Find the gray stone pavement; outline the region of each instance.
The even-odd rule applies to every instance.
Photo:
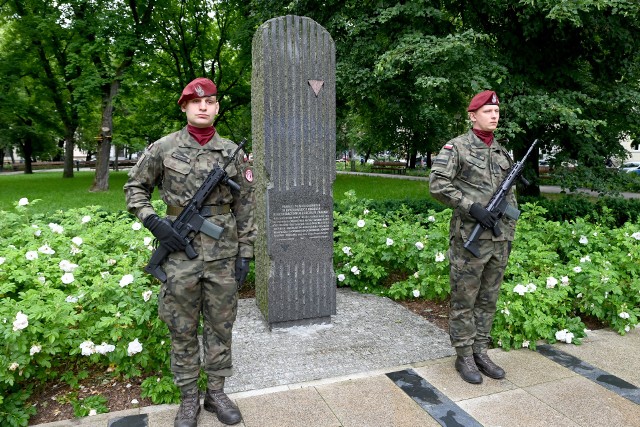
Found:
[[[281,427],[367,426],[371,427],[454,426],[640,426],[640,329],[636,328],[624,337],[609,330],[590,331],[582,345],[558,344],[536,351],[523,349],[506,352],[499,349],[490,350],[491,357],[508,372],[504,380],[485,379],[482,385],[470,385],[461,380],[453,367],[454,357],[445,332],[396,303],[384,297],[359,294],[346,289],[338,289],[337,312],[330,325],[298,327],[269,331],[252,299],[241,300],[233,347],[236,374],[228,383],[227,391],[242,411],[244,419],[238,426],[249,427]],[[39,425],[48,427],[73,426],[96,427],[171,427],[178,405],[157,405],[78,419]],[[224,426],[211,414],[202,410],[198,426]],[[564,365],[543,354],[559,350]],[[585,372],[592,372],[599,383],[584,376]]]

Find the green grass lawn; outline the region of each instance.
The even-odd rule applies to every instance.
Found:
[[[109,192],[89,192],[95,173],[87,171],[74,172],[74,178],[62,178],[62,171],[57,172],[39,172],[32,174],[0,175],[0,210],[11,210],[21,198],[25,197],[31,200],[42,199],[31,207],[33,213],[42,213],[97,204],[110,211],[125,210],[123,186],[127,178],[127,171],[109,172]],[[368,176],[339,174],[334,184],[334,199],[337,201],[342,199],[348,190],[354,190],[359,198],[388,200],[425,199],[429,198],[428,181],[419,181]],[[156,191],[153,197],[157,197]]]

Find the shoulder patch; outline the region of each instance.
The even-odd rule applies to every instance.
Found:
[[[244,172],[244,177],[247,182],[252,183],[254,179],[254,177],[253,172],[251,168],[246,168]]]
[[[453,144],[446,144],[442,147],[445,149],[451,150],[454,147]]]

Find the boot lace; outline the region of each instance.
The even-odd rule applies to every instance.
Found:
[[[184,396],[181,403],[178,413],[178,418],[185,419],[191,419],[195,418],[199,404],[199,395],[196,391],[195,393]]]

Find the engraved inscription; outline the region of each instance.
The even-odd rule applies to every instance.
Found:
[[[275,241],[289,241],[302,238],[313,239],[318,239],[331,238],[332,234],[332,212],[322,208],[321,204],[302,204],[290,205],[284,204],[279,211],[272,214],[270,223],[273,237]]]

